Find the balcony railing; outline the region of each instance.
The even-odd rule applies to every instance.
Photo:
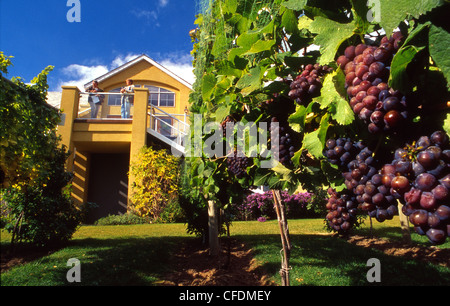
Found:
[[[187,113],[181,114],[172,114],[167,112],[156,106],[149,104],[147,111],[149,118],[147,125],[147,132],[182,151],[183,149],[183,142],[184,136],[189,132],[189,125],[187,122]],[[120,105],[108,105],[108,98],[114,95],[118,95],[122,96],[127,95],[135,95],[130,93],[125,94],[112,92],[105,92],[97,93],[81,92],[78,115],[77,119],[84,119],[98,122],[114,120],[125,120],[120,116]],[[88,101],[89,95],[100,95],[104,96],[104,100],[100,105],[100,109],[96,118],[92,118],[91,113],[91,107]],[[133,119],[133,105],[131,105],[131,118],[124,119],[127,120]]]
[[[80,100],[79,107],[78,118],[87,119],[122,119],[120,115],[120,105],[109,105],[108,100],[110,96],[131,96],[135,94],[130,93],[124,94],[126,93],[104,92],[96,93],[84,92],[80,92]],[[105,100],[101,103],[99,103],[100,107],[96,118],[92,116],[92,111],[91,106],[88,101],[89,96],[103,96]],[[133,108],[131,105],[131,112]]]

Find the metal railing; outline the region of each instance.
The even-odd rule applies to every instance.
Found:
[[[100,92],[96,93],[86,92],[82,92],[81,91],[80,96],[86,96],[87,99],[90,96],[105,96],[107,97],[116,95],[123,96],[134,96],[134,93],[129,93],[109,92]],[[88,117],[84,117],[87,116],[91,111],[91,107],[89,106],[84,109],[83,110],[78,112],[78,118],[83,118],[81,117],[90,118]],[[107,117],[111,114],[102,114],[103,118],[94,118],[97,119],[115,119],[113,118]],[[107,99],[104,99],[106,100],[102,103],[101,102],[102,108],[102,113],[104,110],[104,103],[107,103]],[[121,105],[105,105],[109,108],[110,107],[118,107]],[[121,118],[116,118],[119,119],[123,119]]]
[[[181,114],[171,114],[154,105],[149,104],[147,114],[150,119],[148,123],[147,132],[168,144],[175,147],[180,151],[184,150],[183,141],[189,130],[189,125],[187,122],[187,113]],[[107,96],[118,95],[122,96],[129,95],[135,95],[128,93],[106,92],[93,93],[87,92],[82,92],[79,94],[87,96],[92,95],[100,95]],[[86,116],[91,112],[91,107],[88,107],[78,112],[78,118],[90,118]],[[111,119],[122,120],[122,118],[111,118],[109,114],[102,113],[102,118],[94,118],[100,120],[106,119],[111,120]],[[119,105],[108,105],[108,107],[119,107]],[[103,103],[108,102],[104,101],[102,104],[102,112],[104,112],[104,108]],[[181,120],[176,117],[181,117]]]
[[[169,143],[167,140],[170,140],[170,142],[174,142],[177,146],[183,147],[183,140],[185,135],[187,135],[189,128],[189,124],[185,121],[187,121],[187,114],[170,114],[166,112],[158,107],[153,105],[149,105],[149,109],[148,114],[150,118],[149,127],[149,132],[153,134],[155,132],[162,136],[158,138]],[[177,118],[177,116],[183,116],[183,121]],[[167,119],[170,120],[170,123],[166,121]],[[161,138],[164,137],[165,139]]]

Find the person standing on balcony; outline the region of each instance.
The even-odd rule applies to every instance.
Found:
[[[121,99],[121,117],[124,118],[130,118],[130,110],[131,106],[134,102],[134,96],[128,94],[134,93],[134,87],[133,80],[131,79],[127,79],[126,82],[127,86],[123,88],[122,88],[120,92],[124,94]]]
[[[91,109],[91,118],[97,118],[99,109],[104,99],[104,95],[94,94],[90,94],[88,98],[88,101],[90,105]],[[94,93],[103,92],[103,90],[102,89],[98,87],[98,83],[95,79],[92,84],[87,90],[87,92]]]

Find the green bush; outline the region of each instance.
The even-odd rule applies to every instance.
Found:
[[[103,226],[108,225],[127,225],[146,224],[150,223],[150,219],[145,217],[141,217],[134,214],[128,213],[127,214],[119,215],[109,215],[100,219],[95,222],[95,225],[99,225]]]

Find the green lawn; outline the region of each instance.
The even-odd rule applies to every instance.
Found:
[[[152,224],[148,225],[118,226],[83,226],[75,234],[68,246],[54,253],[24,265],[18,266],[1,274],[1,285],[67,285],[66,274],[69,269],[66,265],[68,258],[78,258],[81,263],[81,285],[155,285],[171,268],[171,256],[181,244],[198,238],[187,235],[184,224]],[[305,220],[289,220],[291,242],[294,246],[291,256],[291,285],[306,285],[323,286],[374,285],[367,282],[366,274],[370,267],[366,267],[366,263],[369,258],[378,258],[381,263],[381,285],[450,285],[450,269],[422,262],[386,255],[379,251],[355,246],[342,239],[328,235],[324,228],[322,219],[309,219]],[[255,222],[234,222],[231,228],[232,237],[246,242],[254,251],[255,257],[265,270],[279,284],[280,253],[281,245],[277,221]],[[401,239],[401,234],[398,225],[398,219],[380,224],[375,222],[374,236]],[[424,237],[413,234],[414,243],[429,245]],[[1,231],[2,247],[8,244],[9,234]],[[358,233],[368,233],[366,225]],[[450,242],[446,242],[441,248],[450,248]]]

